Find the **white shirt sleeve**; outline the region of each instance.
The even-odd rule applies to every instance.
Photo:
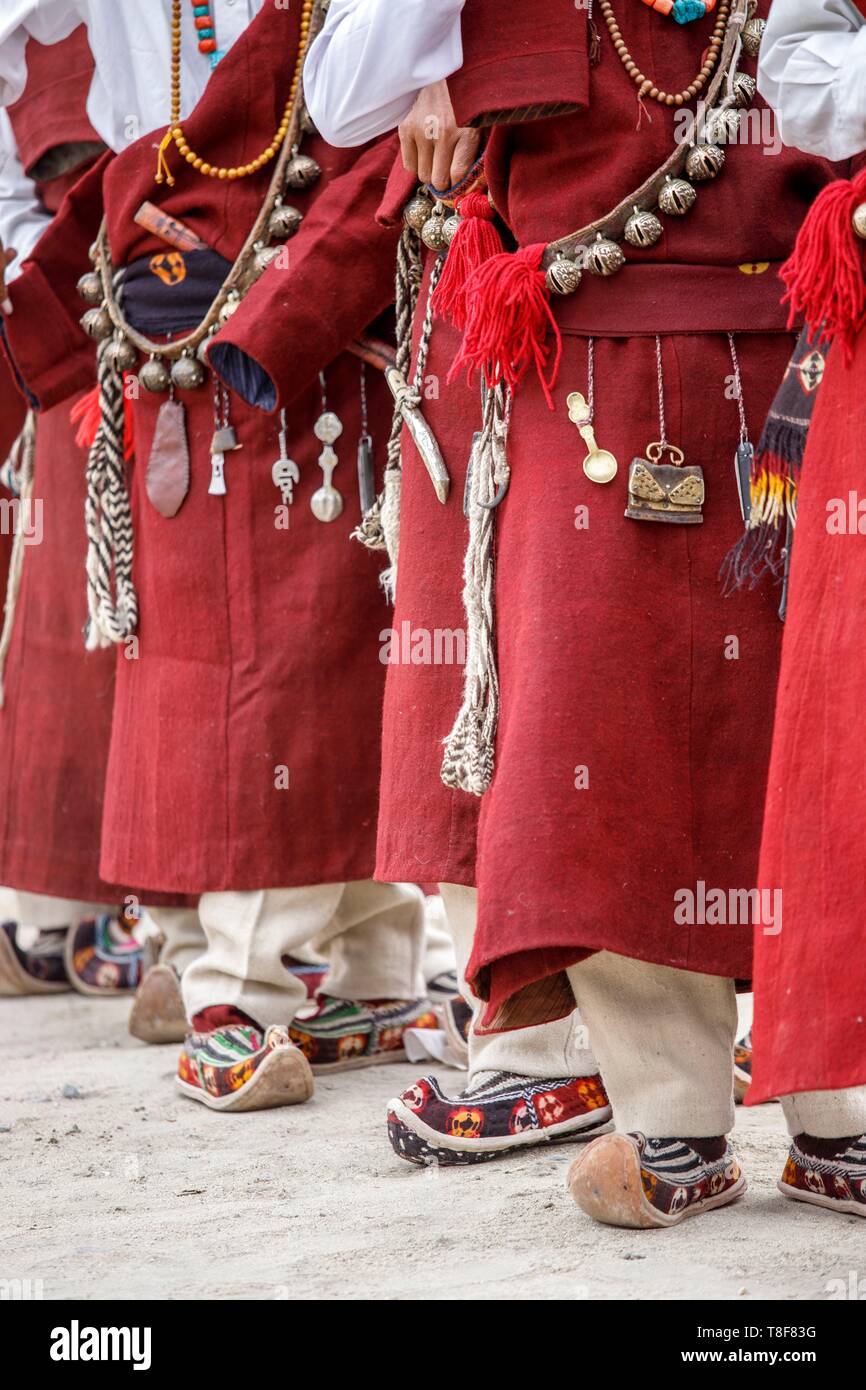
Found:
[[[774,0],[761,46],[758,83],[761,94],[777,113],[782,142],[838,162],[866,150],[866,20],[850,0]]]
[[[325,26],[312,45],[305,64],[304,88],[307,105],[318,129],[328,142],[339,147],[359,145],[396,127],[408,113],[421,89],[447,77],[462,66],[461,14],[466,0],[332,0]]]
[[[0,241],[6,249],[15,249],[18,255],[6,271],[6,280],[11,283],[19,274],[23,262],[28,258],[51,219],[41,203],[34,183],[25,173],[19,159],[10,121],[5,110],[0,110]]]
[[[68,36],[86,18],[88,0],[0,0],[0,107],[11,105],[23,94],[27,77],[25,53],[27,41],[31,36],[44,43],[55,43]]]

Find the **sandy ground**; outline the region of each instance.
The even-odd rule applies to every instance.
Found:
[[[43,1298],[296,1299],[679,1299],[826,1299],[828,1282],[864,1270],[863,1222],[786,1202],[774,1190],[784,1157],[780,1111],[774,1106],[739,1113],[739,1143],[752,1188],[743,1203],[664,1232],[632,1233],[593,1226],[574,1206],[564,1187],[574,1146],[552,1146],[472,1169],[420,1170],[393,1158],[383,1124],[385,1101],[413,1079],[418,1069],[392,1065],[318,1080],[316,1098],[306,1106],[251,1115],[219,1116],[181,1097],[173,1088],[174,1047],[149,1048],[127,1036],[125,1000],[94,1001],[73,995],[37,1000],[0,1000],[5,1059],[0,1084],[0,1279],[41,1280]]]

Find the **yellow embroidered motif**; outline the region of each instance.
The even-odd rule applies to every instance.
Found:
[[[154,254],[149,263],[151,271],[167,285],[172,286],[179,284],[186,278],[186,266],[184,256],[178,251]]]
[[[738,268],[744,275],[759,275],[764,273],[769,269],[770,261],[764,261],[762,262],[751,262],[739,264]]]

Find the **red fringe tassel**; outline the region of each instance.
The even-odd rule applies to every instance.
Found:
[[[549,409],[553,409],[552,389],[556,381],[562,353],[561,335],[550,305],[545,274],[541,267],[545,244],[538,244],[518,251],[494,255],[476,270],[466,286],[467,315],[463,341],[449,374],[449,382],[465,369],[470,379],[475,370],[483,371],[489,387],[506,384],[513,392],[534,365]],[[550,351],[545,341],[548,331],[552,331],[555,344],[553,362],[549,363]]]
[[[857,206],[866,200],[866,173],[866,168],[852,180],[838,180],[827,186],[816,199],[800,231],[792,254],[779,272],[788,289],[783,301],[791,305],[791,320],[800,313],[812,329],[822,329],[822,339],[841,339],[846,360],[850,360],[855,339],[866,320],[866,279],[864,275],[864,242],[853,230],[852,217]]]
[[[433,297],[433,306],[436,313],[450,320],[458,330],[464,331],[467,320],[467,288],[471,277],[486,261],[503,252],[502,240],[494,223],[495,213],[485,193],[471,191],[458,201],[457,208],[462,220],[449,249],[443,271]]]

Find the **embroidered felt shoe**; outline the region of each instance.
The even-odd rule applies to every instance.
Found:
[[[79,992],[91,996],[110,996],[126,994],[136,989],[141,978],[142,950],[132,931],[132,925],[123,918],[106,914],[80,922],[67,933],[65,948],[66,969],[73,987]]]
[[[182,998],[179,976],[172,966],[163,964],[155,964],[148,969],[137,989],[130,1014],[128,1027],[131,1035],[144,1042],[152,1044],[177,1043],[185,1041],[188,1029]]]
[[[444,1093],[435,1077],[423,1077],[399,1097],[389,1102],[387,1121],[390,1141],[396,1156],[419,1165],[460,1165],[487,1161],[539,1143],[590,1139],[611,1126],[611,1108],[600,1076],[542,1080],[518,1077],[508,1073],[494,1073],[452,1098]]]
[[[862,1135],[836,1158],[818,1158],[804,1154],[794,1141],[791,1147],[782,1178],[777,1185],[785,1197],[848,1215],[866,1216],[866,1135]]]
[[[752,1050],[751,1029],[734,1047],[734,1095],[736,1103],[743,1103],[751,1081],[752,1063]]]
[[[567,1182],[574,1200],[587,1215],[602,1223],[629,1228],[666,1228],[677,1224],[682,1220],[733,1202],[746,1191],[746,1182],[729,1141],[721,1158],[706,1161],[686,1143],[674,1138],[650,1139],[639,1133],[606,1135],[592,1143],[571,1165]]]
[[[438,1029],[438,1020],[427,1000],[358,1003],[321,995],[314,1005],[299,1012],[289,1030],[292,1041],[301,1049],[315,1072],[332,1072],[406,1060],[405,1033],[410,1029]]]
[[[192,1033],[180,1053],[176,1083],[183,1094],[216,1110],[231,1112],[244,1112],[304,1103],[312,1096],[315,1086],[307,1059],[290,1041],[287,1028],[273,1026],[264,1031],[250,1024],[232,1024],[207,1033]]]
[[[0,923],[0,996],[5,997],[49,994],[68,992],[70,987],[64,960],[64,945],[67,929],[41,931],[33,946],[27,951],[17,945],[17,925],[13,922]]]

